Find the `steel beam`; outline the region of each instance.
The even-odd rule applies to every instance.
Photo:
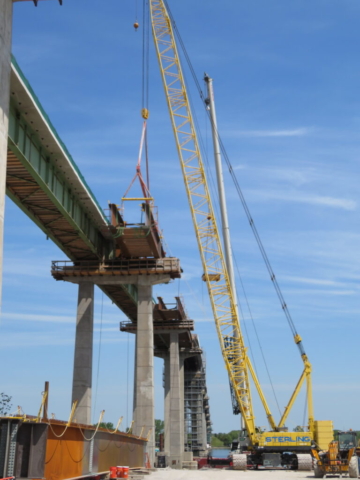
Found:
[[[104,252],[109,250],[109,242],[100,233],[98,227],[92,220],[73,191],[71,184],[67,182],[60,170],[50,158],[50,152],[47,152],[31,126],[27,123],[20,112],[12,105],[10,111],[8,148],[35,181],[37,185],[46,195],[52,204],[61,215],[73,228],[95,256],[101,258]],[[27,197],[23,198],[13,189],[9,188],[9,181],[7,191],[13,200],[46,234],[50,238],[73,260],[74,256],[66,246],[59,243],[58,239],[43,221],[36,219],[31,207],[31,203],[26,202]]]

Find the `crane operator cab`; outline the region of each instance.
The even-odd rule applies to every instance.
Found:
[[[236,439],[232,441],[231,448],[231,453],[235,452],[239,452],[248,451],[251,443],[246,430],[244,429],[239,432],[239,437]]]
[[[345,432],[339,432],[338,434],[339,450],[341,452],[347,452],[352,448],[356,448],[357,444],[357,438],[356,431],[347,431]]]

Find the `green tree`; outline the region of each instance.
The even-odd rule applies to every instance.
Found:
[[[155,441],[158,442],[159,442],[159,438],[160,434],[164,432],[164,421],[159,419],[155,419]]]
[[[294,432],[304,432],[304,428],[303,427],[298,425],[298,427],[297,425],[294,429]]]
[[[230,434],[228,433],[219,433],[214,435],[222,442],[224,446],[230,446],[232,441],[232,438]]]
[[[0,394],[0,416],[5,416],[10,410],[12,406],[11,402],[10,404],[12,397],[8,395],[7,395],[3,392],[1,393]]]
[[[212,435],[211,442],[211,446],[214,447],[223,447],[224,445],[222,441],[215,435]]]
[[[229,432],[229,437],[230,435],[231,442],[238,439],[240,435],[240,430],[233,430]]]
[[[99,426],[101,428],[107,429],[110,430],[114,430],[115,428],[114,424],[111,422],[101,422]],[[97,422],[96,424],[93,425],[96,426],[97,426]]]

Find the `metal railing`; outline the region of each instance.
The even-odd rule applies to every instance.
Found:
[[[77,262],[67,261],[52,261],[51,272],[54,278],[61,279],[67,276],[92,276],[97,275],[102,276],[133,275],[137,274],[141,275],[145,274],[170,274],[172,278],[180,277],[181,271],[180,263],[179,259],[170,257],[158,259],[152,258],[121,259],[111,262],[81,261]]]
[[[194,320],[187,320],[179,322],[180,321],[164,320],[165,321],[159,320],[153,321],[154,329],[167,329],[171,330],[175,329],[188,330],[194,330]],[[120,331],[128,331],[137,332],[137,323],[129,321],[121,321],[120,324]]]

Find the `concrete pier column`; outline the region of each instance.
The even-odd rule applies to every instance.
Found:
[[[206,451],[207,447],[207,431],[206,416],[205,411],[203,408],[202,415],[202,438],[203,450]]]
[[[170,424],[170,439],[169,466],[172,468],[182,468],[182,464],[184,448],[183,442],[184,436],[183,414],[184,406],[182,402],[183,396],[181,390],[181,382],[179,346],[179,334],[176,332],[170,332],[170,347],[169,351],[170,355],[170,399],[169,403],[170,417],[168,421]]]
[[[133,404],[132,417],[134,420],[135,415],[136,403],[136,395],[137,375],[137,335],[135,335],[135,340],[134,359],[134,375],[133,394]],[[131,425],[127,425],[128,428]]]
[[[185,369],[184,364],[186,356],[185,355],[180,353],[180,391],[181,399],[180,403],[181,407],[180,412],[180,419],[182,427],[181,432],[181,438],[182,452],[186,451],[185,450],[185,391],[184,393],[185,385],[184,379],[185,377]]]
[[[170,454],[170,426],[171,422],[170,409],[170,353],[168,352],[164,358],[164,418],[164,450],[167,456],[171,455]]]
[[[74,418],[77,423],[91,424],[92,371],[93,349],[93,322],[94,300],[94,284],[89,282],[79,283],[77,312],[74,363],[72,397],[72,402],[78,401],[76,412]]]
[[[137,338],[136,345],[136,370],[135,374],[136,382],[136,402],[134,410],[134,427],[133,431],[135,435],[140,435],[143,426],[144,428],[143,436],[146,436],[151,428],[150,438],[147,444],[147,452],[151,467],[154,467],[155,455],[155,429],[154,406],[154,382],[153,363],[154,350],[153,317],[152,290],[151,283],[144,285],[139,279],[138,288]]]
[[[9,106],[10,96],[11,49],[12,23],[12,0],[0,0],[0,310],[2,302],[2,282],[3,260],[4,215],[5,206],[6,184],[7,148],[8,138]]]
[[[165,442],[164,449],[168,458],[168,465],[172,468],[182,468],[182,464],[184,451],[185,434],[184,401],[184,363],[185,357],[179,353],[179,334],[176,332],[170,332],[170,346],[169,351],[164,358],[165,362],[164,367],[165,378],[164,401],[165,412],[164,431]]]

